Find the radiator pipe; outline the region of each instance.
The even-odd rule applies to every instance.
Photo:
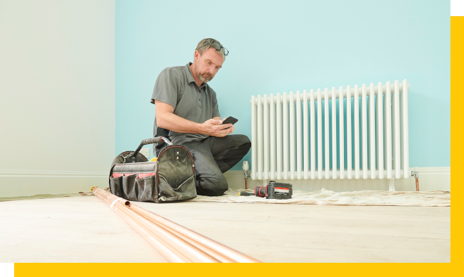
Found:
[[[246,262],[250,263],[259,261],[252,258],[219,243],[203,236],[186,228],[142,208],[124,199],[118,197],[108,192],[97,187],[93,187],[91,190],[97,197],[109,206],[140,234],[170,262],[206,262],[210,263],[225,262]]]
[[[417,171],[411,171],[411,177],[412,175],[415,179],[416,191],[419,191],[419,172]]]

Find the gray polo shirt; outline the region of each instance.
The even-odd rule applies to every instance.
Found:
[[[189,66],[193,63],[189,63],[185,66],[169,67],[160,72],[155,84],[152,96],[151,103],[155,104],[155,100],[171,105],[174,109],[174,114],[191,121],[201,123],[214,117],[220,117],[217,100],[215,92],[208,84],[204,83],[199,87],[195,81]],[[198,134],[180,133],[169,131],[169,137],[174,144],[183,144],[192,141],[199,141],[208,137],[208,135]],[[155,117],[154,128],[154,135],[156,135],[158,128]]]

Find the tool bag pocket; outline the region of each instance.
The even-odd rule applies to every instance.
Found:
[[[140,178],[136,178],[137,186],[138,190],[137,201],[146,202],[155,202],[156,194],[156,175],[151,175],[153,176],[149,176]]]
[[[129,175],[123,176],[122,181],[122,191],[123,189],[122,197],[129,200],[137,200],[138,193],[136,183],[135,185],[136,174],[133,174]]]
[[[158,166],[157,175],[159,202],[180,201],[190,199],[196,197],[195,177],[194,162],[192,156],[188,150],[181,146],[176,145],[167,147],[161,151],[157,160]]]
[[[120,177],[110,177],[109,182],[110,189],[112,193],[119,196],[120,195],[122,195],[122,182],[123,176],[118,176]]]
[[[190,199],[196,197],[195,179],[194,175],[191,176],[176,188],[171,186],[164,176],[160,175],[159,178],[159,183],[158,187],[160,192],[159,197],[160,202],[174,201],[178,201]]]

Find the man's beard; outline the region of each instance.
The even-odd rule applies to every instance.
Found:
[[[210,74],[205,72],[206,73],[200,73],[198,67],[196,63],[195,66],[195,73],[200,80],[201,82],[206,83],[213,79],[213,75]]]

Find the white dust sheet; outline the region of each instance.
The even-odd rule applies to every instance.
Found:
[[[199,195],[190,201],[195,202],[209,202],[232,203],[258,203],[281,204],[319,205],[363,206],[410,206],[433,207],[450,207],[450,192],[438,190],[434,191],[384,191],[370,190],[343,192],[336,192],[329,190],[323,189],[311,192],[298,190],[294,190],[292,199],[285,200],[269,199],[253,196],[239,196],[239,191],[253,192],[252,190],[238,189],[229,189],[224,195],[215,197],[203,196]]]

